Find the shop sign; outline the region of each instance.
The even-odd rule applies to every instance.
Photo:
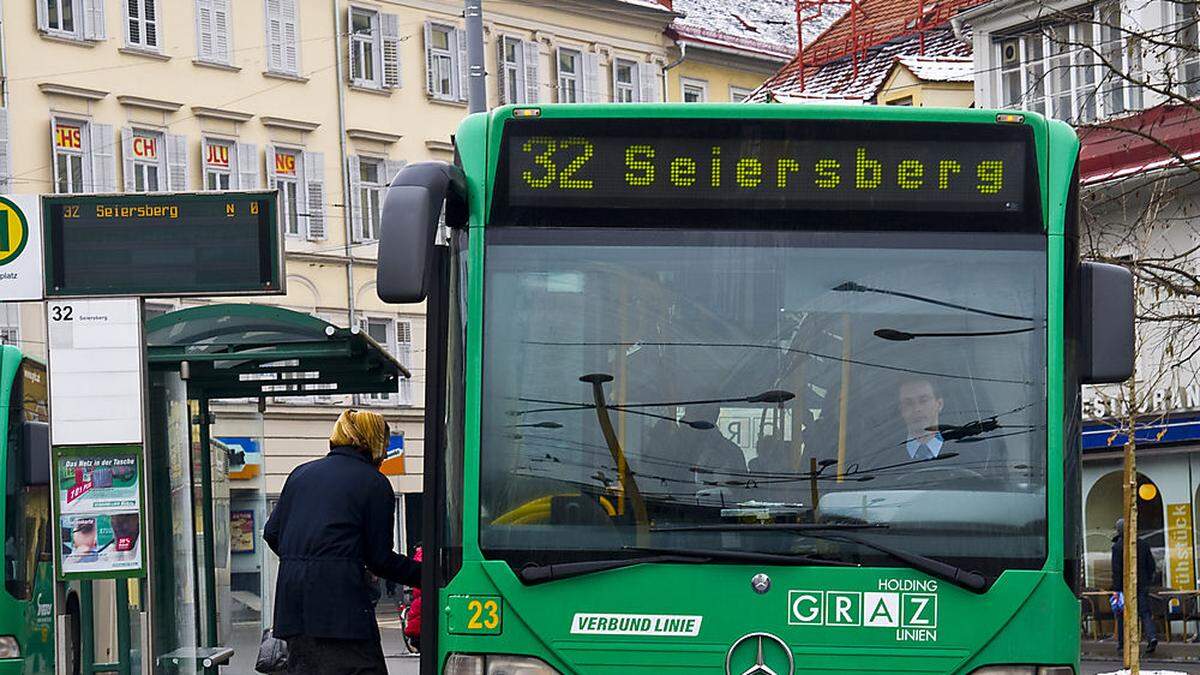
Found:
[[[208,166],[220,168],[229,168],[230,164],[230,146],[221,144],[210,143],[206,145],[206,156],[205,161]]]
[[[278,175],[292,176],[296,176],[296,155],[292,153],[275,152],[275,170]]]
[[[82,132],[80,127],[61,124],[55,126],[55,144],[56,148],[67,150],[82,150]]]
[[[1195,574],[1193,556],[1193,535],[1191,505],[1187,503],[1167,504],[1167,521],[1169,557],[1169,582],[1171,587],[1177,589],[1193,589],[1195,582]]]
[[[158,141],[158,137],[142,136],[134,136],[132,140],[132,148],[134,157],[138,159],[157,161],[158,155],[157,151]]]
[[[1200,383],[1186,386],[1155,388],[1143,396],[1137,411],[1139,414],[1162,413],[1185,410],[1200,410]],[[1084,396],[1082,403],[1082,414],[1085,419],[1095,419],[1126,416],[1129,412],[1129,405],[1119,397],[1110,397],[1098,390],[1085,387]]]

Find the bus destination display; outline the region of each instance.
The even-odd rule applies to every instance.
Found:
[[[663,126],[664,136],[648,132],[632,135],[574,133],[568,129],[540,129],[537,122],[509,125],[507,144],[507,205],[515,207],[633,208],[711,208],[873,210],[891,209],[928,211],[1015,212],[1024,208],[1027,145],[1021,138],[989,139],[982,132],[970,138],[921,139],[898,133],[887,136],[816,138],[814,133],[736,133],[729,136],[680,133],[674,122],[687,127],[687,120],[641,120],[645,126]],[[770,131],[768,121],[750,124]]]
[[[43,200],[46,241],[47,294],[57,296],[118,294],[127,295],[184,295],[254,293],[261,294],[281,292],[278,227],[274,192],[236,192],[151,195],[91,195],[48,197]]]

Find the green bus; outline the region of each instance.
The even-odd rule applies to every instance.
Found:
[[[423,524],[425,559],[422,673],[469,674],[725,673],[729,675],[891,672],[1064,675],[1078,671],[1080,555],[1080,383],[1120,382],[1132,373],[1133,292],[1127,269],[1080,262],[1075,168],[1080,145],[1070,127],[1032,113],[872,107],[665,104],[509,106],[466,118],[455,135],[456,162],[409,164],[384,197],[377,288],[388,303],[427,302],[428,332]]]
[[[0,674],[54,673],[55,636],[54,603],[54,581],[52,557],[53,535],[50,506],[49,481],[50,464],[48,423],[47,374],[45,365],[25,356],[16,346],[4,345],[0,347],[0,405],[8,413],[0,418],[4,426],[3,467],[5,498],[3,502],[4,592],[0,594]]]

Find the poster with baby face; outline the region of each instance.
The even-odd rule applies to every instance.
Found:
[[[59,578],[100,578],[112,576],[140,576],[144,567],[142,546],[143,534],[141,470],[141,448],[137,446],[55,447],[56,515],[59,526]]]

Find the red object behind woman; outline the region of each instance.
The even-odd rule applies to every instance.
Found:
[[[406,610],[407,614],[407,618],[404,628],[404,634],[409,637],[414,645],[419,649],[419,642],[421,630],[421,589],[418,587],[414,587],[412,593],[412,601]],[[418,546],[415,550],[412,560],[418,562],[422,561],[423,551],[422,547]]]

